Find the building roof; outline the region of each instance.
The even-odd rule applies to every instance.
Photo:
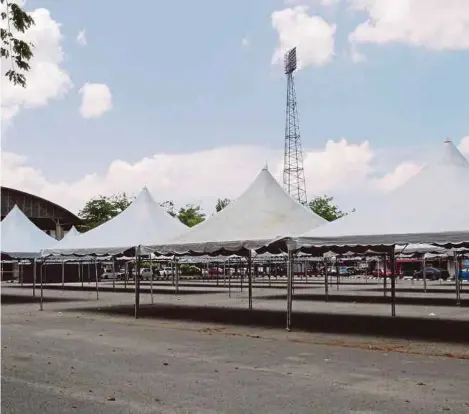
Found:
[[[55,221],[59,220],[62,225],[67,228],[73,225],[82,225],[82,220],[70,211],[59,205],[53,202],[33,194],[28,193],[24,191],[16,189],[10,187],[0,186],[1,196],[1,216],[5,217],[15,204],[17,205],[29,219],[42,229],[50,229],[55,228]]]

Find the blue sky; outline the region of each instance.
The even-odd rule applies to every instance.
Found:
[[[188,153],[233,145],[256,145],[274,150],[283,148],[285,81],[281,68],[270,63],[279,41],[271,22],[272,12],[294,6],[278,1],[259,0],[228,2],[213,0],[173,2],[143,0],[135,5],[107,0],[89,1],[27,0],[28,11],[41,7],[49,10],[53,19],[61,24],[62,46],[65,57],[62,65],[75,86],[64,97],[48,101],[47,105],[22,110],[12,119],[2,135],[3,150],[28,157],[28,165],[41,171],[49,181],[62,180],[76,181],[90,173],[105,174],[110,164],[117,158],[133,164],[156,153]],[[297,74],[296,81],[303,146],[308,149],[323,149],[327,140],[337,140],[343,137],[351,144],[368,140],[376,154],[387,150],[390,158],[429,146],[437,146],[447,135],[457,142],[469,132],[469,54],[467,50],[434,50],[409,44],[363,44],[360,49],[367,59],[356,64],[350,57],[349,33],[366,18],[366,13],[349,11],[344,2],[330,8],[305,0],[311,15],[318,14],[328,22],[336,24],[335,55],[330,63],[319,67],[307,67]],[[78,90],[86,82],[105,83],[112,92],[113,109],[96,119],[83,119],[78,110],[81,100]],[[86,29],[87,46],[80,46],[76,41],[77,33]]]

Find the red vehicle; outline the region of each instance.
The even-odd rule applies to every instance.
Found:
[[[217,268],[215,267],[211,267],[213,268],[209,268],[208,271],[205,269],[204,268],[202,272],[203,276],[209,276],[216,277],[217,275],[222,276],[223,274],[223,270],[222,268],[218,268],[218,274],[217,272]]]
[[[378,270],[374,270],[372,273],[373,277],[384,277],[385,275],[383,268]],[[386,270],[386,277],[392,277],[392,271],[387,269]]]

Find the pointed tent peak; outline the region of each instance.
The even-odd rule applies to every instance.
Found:
[[[72,226],[68,233],[67,232],[67,236],[69,235],[73,236],[81,234],[76,228],[75,226]]]
[[[144,186],[138,195],[133,201],[131,204],[131,205],[135,203],[144,203],[153,202],[154,200],[150,192],[146,186]]]
[[[469,167],[469,163],[468,161],[457,148],[449,138],[444,139],[444,146],[443,151],[440,155],[437,163],[443,165],[452,166]]]
[[[26,219],[29,221],[31,221],[16,204],[15,204],[13,208],[10,211],[5,217],[3,221],[8,218],[10,220],[15,217],[21,217],[21,219]]]
[[[266,160],[265,167],[264,165],[263,170],[268,170],[266,171],[270,170],[268,168],[268,163]]]

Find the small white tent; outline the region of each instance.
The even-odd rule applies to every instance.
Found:
[[[8,213],[0,224],[1,232],[1,252],[13,258],[34,258],[40,256],[41,250],[53,246],[57,241],[38,228],[32,221],[28,219],[24,213],[15,205],[12,210]]]
[[[299,234],[307,229],[315,228],[326,223],[324,219],[296,201],[282,188],[265,167],[246,191],[236,200],[232,202],[222,210],[201,223],[165,244],[147,246],[153,251],[162,254],[202,254],[229,253],[259,249],[264,246],[275,237]]]
[[[437,159],[429,163],[414,177],[401,187],[391,193],[382,200],[364,209],[306,233],[294,239],[296,248],[335,246],[336,250],[363,246],[371,246],[418,243],[428,243],[450,247],[469,243],[469,163],[450,141],[446,140]]]
[[[54,255],[111,255],[120,254],[132,248],[157,242],[163,242],[183,232],[187,227],[178,220],[172,217],[159,205],[154,201],[147,188],[144,188],[130,206],[117,216],[101,225],[87,232],[77,236],[64,238],[57,246],[43,251],[43,256]]]

